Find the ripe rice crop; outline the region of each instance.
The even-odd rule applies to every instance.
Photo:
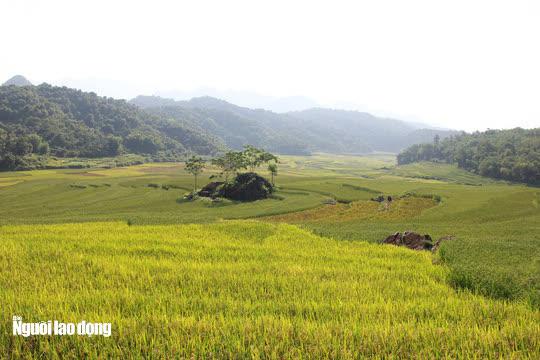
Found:
[[[338,358],[351,359],[369,356],[394,358],[540,358],[540,312],[520,303],[492,300],[451,288],[447,282],[449,271],[446,267],[432,264],[431,254],[389,246],[322,238],[291,225],[241,221],[209,224],[128,226],[124,223],[101,223],[38,225],[8,225],[0,227],[0,297],[2,301],[0,329],[0,356],[5,357],[52,357],[62,351],[63,357],[118,358]],[[28,321],[55,319],[66,322],[112,322],[112,337],[46,336],[12,337],[9,319],[18,314]]]

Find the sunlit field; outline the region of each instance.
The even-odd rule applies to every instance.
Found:
[[[446,267],[432,264],[431,254],[358,241],[351,242],[318,237],[291,225],[275,225],[249,221],[202,225],[157,225],[131,226],[121,223],[3,226],[0,256],[0,296],[2,300],[2,318],[9,319],[14,313],[30,321],[46,320],[112,322],[112,337],[12,337],[6,320],[0,324],[0,350],[15,357],[43,357],[55,351],[73,357],[245,358],[356,358],[368,356],[396,358],[538,358],[540,354],[540,313],[523,304],[491,300],[465,292],[457,292],[446,283],[449,273]]]
[[[51,319],[113,321],[113,338],[17,338],[5,335],[0,342],[3,352],[43,354],[60,349],[77,357],[97,355],[97,348],[113,355],[207,357],[227,354],[241,357],[308,358],[332,357],[355,358],[365,356],[416,357],[539,358],[540,260],[540,189],[486,179],[449,165],[426,163],[396,167],[393,155],[343,156],[319,154],[308,157],[282,157],[276,182],[278,190],[272,198],[248,203],[180,200],[193,188],[193,179],[179,163],[159,163],[104,169],[49,170],[0,173],[0,265],[0,293],[4,320],[16,314],[34,321]],[[408,230],[439,237],[453,235],[436,254],[374,244],[392,233]],[[390,195],[394,200],[389,208],[370,199]],[[208,168],[198,180],[204,185],[216,171]]]

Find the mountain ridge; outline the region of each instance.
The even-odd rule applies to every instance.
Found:
[[[8,86],[12,85],[19,86],[31,86],[33,85],[28,79],[21,75],[15,75],[2,84],[2,86]]]
[[[0,86],[0,169],[15,169],[23,167],[24,158],[32,154],[47,155],[62,157],[110,157],[128,153],[149,155],[156,159],[177,159],[187,153],[197,153],[203,155],[213,155],[225,148],[221,141],[213,136],[189,126],[167,120],[151,114],[125,101],[99,96],[94,93],[43,84],[36,86]]]
[[[459,132],[433,128],[421,129],[417,124],[395,119],[378,117],[368,113],[351,110],[328,109],[320,107],[285,113],[277,113],[267,110],[242,107],[217,98],[206,96],[178,101],[157,96],[139,96],[129,101],[152,113],[197,126],[223,139],[224,143],[230,147],[237,148],[249,138],[257,146],[263,146],[272,151],[282,152],[284,142],[288,144],[287,151],[296,154],[305,154],[313,152],[366,153],[377,151],[396,153],[415,143],[431,141],[436,134],[442,139]],[[247,128],[262,134],[259,139],[244,133]],[[216,126],[207,124],[210,117],[221,129],[216,133],[212,133]],[[193,113],[191,119],[185,117],[187,109]],[[270,135],[279,140],[279,144],[274,144]],[[206,120],[196,120],[199,116]],[[239,127],[242,122],[243,128]]]

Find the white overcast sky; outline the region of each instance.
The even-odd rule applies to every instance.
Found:
[[[20,73],[36,83],[94,83],[98,93],[123,98],[172,90],[189,91],[203,87],[223,90],[246,91],[278,97],[300,95],[308,97],[323,105],[352,104],[362,110],[464,130],[540,126],[540,0],[487,0],[301,1],[290,0],[255,1],[194,1],[109,1],[0,0],[0,81]]]

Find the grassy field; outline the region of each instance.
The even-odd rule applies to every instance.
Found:
[[[246,356],[295,357],[302,355],[352,357],[380,352],[398,357],[441,349],[437,357],[538,357],[538,312],[540,305],[540,189],[486,179],[449,165],[425,163],[394,167],[395,157],[382,154],[371,156],[339,156],[320,154],[308,157],[283,157],[277,182],[279,188],[274,199],[246,203],[178,202],[192,187],[192,179],[179,163],[141,164],[125,168],[53,170],[0,173],[0,239],[4,242],[0,259],[5,315],[9,320],[14,313],[37,320],[54,317],[66,321],[88,316],[94,321],[112,318],[125,336],[112,342],[122,344],[110,352],[120,352],[127,346],[142,351],[181,351],[185,354],[239,353]],[[450,234],[456,238],[445,243],[436,256],[371,244],[397,231],[407,230],[431,234],[434,239]],[[30,349],[35,352],[71,347],[74,354],[92,353],[99,346],[107,346],[107,339],[78,340],[75,349],[73,340],[31,340],[4,338],[0,344],[11,351]],[[370,199],[383,193],[396,199],[388,210]],[[34,284],[46,284],[46,293],[35,293]],[[19,258],[37,260],[36,267],[18,262]],[[248,222],[226,222],[221,220],[254,219]],[[48,306],[48,290],[54,301]],[[110,301],[98,294],[103,289]],[[338,200],[336,205],[326,205],[332,199]],[[95,296],[99,306],[89,302]],[[92,224],[88,222],[114,222],[107,224]],[[246,273],[258,274],[250,280]],[[54,269],[49,279],[46,270]],[[277,298],[285,303],[274,304]]]
[[[64,357],[246,358],[335,358],[354,359],[367,356],[391,358],[538,358],[540,354],[540,313],[523,304],[486,299],[467,292],[457,292],[447,284],[448,272],[446,267],[432,264],[431,255],[395,247],[322,238],[290,225],[243,221],[200,225],[161,225],[129,226],[124,223],[110,223],[3,226],[0,256],[0,292],[3,320],[17,314],[27,321],[56,320],[68,322],[112,322],[112,337],[13,337],[8,321],[0,322],[0,351],[15,358],[46,357],[61,352]]]

